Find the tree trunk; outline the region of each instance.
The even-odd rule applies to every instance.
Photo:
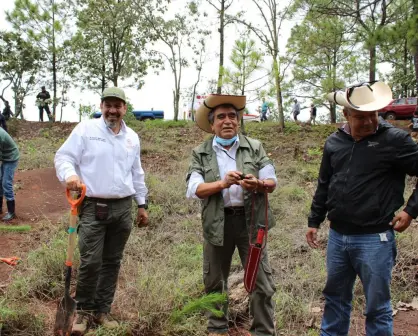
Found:
[[[375,81],[376,75],[376,47],[375,45],[371,47],[370,46],[369,53],[370,58],[369,69],[369,81]]]
[[[280,75],[278,70],[278,66],[277,55],[273,57],[273,68],[275,81],[276,89],[276,97],[279,116],[279,125],[282,130],[284,130],[285,126],[284,122],[284,118],[283,103],[281,87],[280,79]]]
[[[55,36],[55,9],[54,0],[52,0],[52,59],[53,81],[53,105],[52,120],[55,121],[56,112],[57,98],[57,78],[56,57]]]
[[[225,0],[221,0],[220,21],[219,34],[220,32],[220,49],[219,64],[218,83],[217,90],[217,94],[221,94],[222,93],[222,89],[223,75],[224,70],[223,66],[224,62],[224,30],[225,26],[224,22],[225,16]]]
[[[119,86],[118,85],[118,76],[115,74],[114,73],[113,79],[114,80],[112,80],[115,87]]]
[[[103,92],[106,86],[106,75],[105,54],[105,40],[103,37],[102,44],[102,70],[101,87],[101,92]]]
[[[241,122],[241,131],[243,135],[247,135],[246,131],[245,130],[244,117],[242,117]],[[246,86],[242,87],[241,91],[241,95],[245,95],[245,87]],[[245,110],[241,112],[244,114],[245,112]]]
[[[335,92],[336,88],[337,70],[337,52],[335,49],[333,52],[332,75],[332,92]],[[332,123],[336,123],[336,104],[332,103],[330,105],[330,122]]]

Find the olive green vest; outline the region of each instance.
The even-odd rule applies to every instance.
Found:
[[[218,192],[202,200],[202,221],[204,238],[212,244],[219,246],[223,246],[224,234],[224,204],[222,192]],[[237,170],[247,174],[252,174],[258,178],[260,170],[267,165],[273,163],[267,155],[260,141],[252,139],[239,134],[239,145],[236,155],[236,160]],[[212,147],[213,137],[212,137],[193,150],[192,157],[186,180],[188,184],[192,172],[197,172],[203,176],[205,183],[215,182],[221,179],[220,176],[216,154]],[[265,200],[263,192],[255,194],[244,190],[244,203],[247,228],[249,228],[251,219],[252,200],[252,196],[255,195],[254,218],[255,225],[265,225]],[[270,229],[275,225],[275,221],[269,206],[268,208],[268,225]],[[257,230],[253,230],[255,236]]]

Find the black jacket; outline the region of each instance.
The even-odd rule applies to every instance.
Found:
[[[42,90],[41,93],[40,91],[36,97],[37,98],[44,100],[49,99],[50,99],[50,93],[47,91],[43,92]]]
[[[395,213],[404,203],[403,195],[404,191],[406,174],[416,176],[418,175],[418,146],[407,133],[380,119],[377,132],[357,142],[348,134],[341,129],[329,137],[326,141],[319,173],[318,186],[311,207],[311,213],[308,220],[308,226],[318,228],[327,216],[331,223],[331,228],[343,234],[379,233],[389,229],[389,223],[393,218]],[[418,214],[418,192],[416,187],[404,210],[415,219]]]

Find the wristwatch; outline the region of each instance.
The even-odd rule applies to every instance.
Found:
[[[145,204],[142,204],[138,205],[138,208],[144,208],[146,211],[148,208],[148,200],[146,200]]]

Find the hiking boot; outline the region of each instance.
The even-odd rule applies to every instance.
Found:
[[[229,334],[225,333],[221,333],[211,332],[207,335],[210,336],[226,336]]]
[[[109,313],[98,313],[96,317],[96,323],[108,329],[114,329],[118,328],[119,324]]]
[[[15,201],[13,200],[9,201],[8,199],[6,202],[7,203],[7,207],[8,211],[4,217],[1,219],[4,221],[9,221],[15,218],[16,218],[15,211]]]
[[[82,314],[78,313],[75,320],[74,320],[72,328],[72,336],[84,336],[88,328],[89,320],[89,316],[85,314]]]

